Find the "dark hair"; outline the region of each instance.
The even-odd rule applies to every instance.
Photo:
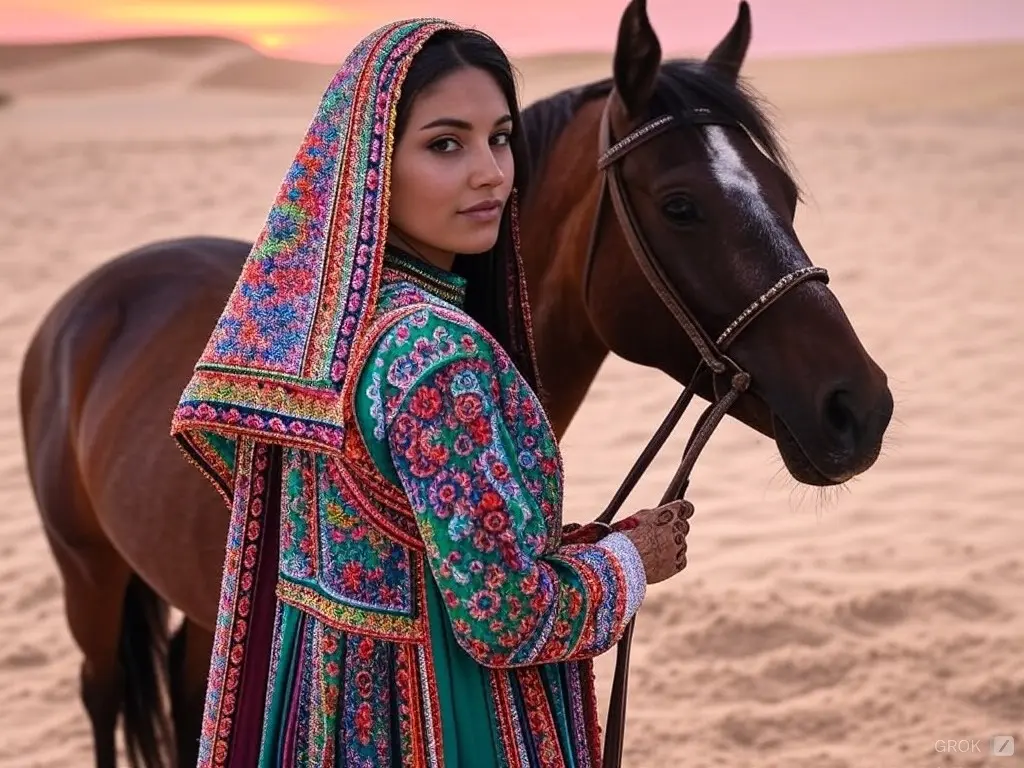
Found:
[[[395,141],[400,138],[407,126],[409,113],[417,95],[440,79],[462,68],[478,68],[490,74],[505,96],[512,119],[510,142],[515,168],[514,189],[521,195],[526,188],[529,159],[518,101],[515,72],[507,56],[494,40],[482,32],[467,29],[463,30],[444,30],[433,35],[415,56],[405,77],[396,113]],[[510,205],[505,208],[497,242],[490,252],[479,254],[457,254],[452,271],[467,279],[465,310],[499,342],[538,395],[542,395],[539,378],[530,355],[521,304],[525,300],[518,285],[519,267],[515,260],[512,209]]]

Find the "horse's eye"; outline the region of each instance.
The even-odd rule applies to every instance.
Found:
[[[701,220],[700,210],[694,201],[688,196],[676,193],[666,198],[663,202],[661,207],[664,214],[671,222],[677,225],[691,225]]]

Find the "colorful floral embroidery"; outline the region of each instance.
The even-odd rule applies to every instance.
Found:
[[[321,534],[318,529],[319,505],[313,454],[295,449],[286,449],[283,459],[283,507],[281,515],[280,572],[290,578],[299,582],[312,581],[318,572],[318,543]]]
[[[395,677],[394,659],[395,645],[366,637],[350,635],[346,639],[346,651],[344,668],[343,693],[345,697],[344,713],[341,719],[340,745],[345,751],[343,764],[349,766],[388,766],[392,764],[391,753],[392,693],[391,682]]]
[[[262,533],[269,462],[267,445],[243,441],[238,450],[235,502],[229,527],[226,558],[222,579],[219,608],[209,672],[208,688],[199,753],[199,765],[222,766],[227,762],[228,740],[224,737],[231,731],[238,702],[238,692],[241,676],[241,663],[247,639],[252,597],[255,581],[257,543]]]
[[[386,537],[364,517],[345,495],[345,487],[338,475],[336,465],[329,457],[289,448],[285,453],[284,468],[287,496],[283,499],[279,594],[293,604],[315,613],[336,627],[371,631],[378,636],[416,638],[423,637],[422,621],[417,621],[411,559],[409,550]]]
[[[241,435],[336,453],[343,441],[345,413],[338,403],[338,384],[344,380],[350,353],[376,308],[385,245],[386,207],[381,193],[389,184],[392,140],[400,85],[416,51],[436,32],[457,27],[441,19],[392,22],[366,37],[348,57],[327,88],[258,237],[174,413],[171,431],[227,497],[232,493],[223,450],[197,433],[212,432],[235,438]]]
[[[616,552],[594,544],[557,548],[562,491],[559,451],[538,400],[497,346],[465,317],[439,307],[415,312],[382,338],[370,371],[385,370],[375,431],[387,433],[395,475],[406,491],[418,521],[430,564],[449,610],[456,635],[467,652],[482,664],[503,667],[587,657],[611,648],[631,614],[627,610],[627,592],[643,593],[644,575],[627,572]]]

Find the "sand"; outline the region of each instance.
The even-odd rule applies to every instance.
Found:
[[[897,411],[878,465],[845,487],[825,494],[793,484],[770,442],[729,421],[716,434],[695,472],[690,498],[696,503],[687,572],[653,588],[638,621],[633,657],[626,755],[627,766],[790,768],[882,768],[1024,765],[1024,459],[1021,294],[1024,283],[1024,79],[1024,46],[983,46],[797,61],[754,61],[747,74],[774,104],[809,198],[798,214],[798,230],[813,260],[831,270],[833,287],[871,354],[889,372]],[[330,71],[326,66],[271,61],[240,45],[209,38],[0,48],[0,89],[14,98],[0,113],[0,290],[0,691],[0,768],[91,765],[91,738],[77,692],[79,656],[64,619],[61,587],[28,489],[15,404],[16,377],[26,340],[49,305],[79,275],[121,251],[155,239],[200,233],[254,237]],[[598,512],[678,392],[665,376],[610,357],[564,441],[569,519],[585,520]],[[521,61],[528,99],[608,72],[608,57],[596,54]],[[690,416],[626,506],[653,504],[674,468]],[[1005,760],[987,754],[991,735],[1016,735],[1017,756]],[[976,740],[981,752],[953,755],[935,750],[937,740]],[[603,698],[610,684],[611,654],[598,664]]]

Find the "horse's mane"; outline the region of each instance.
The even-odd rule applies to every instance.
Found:
[[[794,179],[792,168],[771,118],[767,115],[767,106],[758,94],[740,78],[735,82],[717,74],[700,60],[674,59],[662,63],[658,76],[650,116],[676,112],[685,107],[704,106],[720,112],[744,126],[751,137],[775,163]],[[532,103],[522,111],[523,125],[531,161],[530,178],[536,178],[563,131],[581,107],[595,99],[605,97],[611,92],[614,84],[612,77],[567,89]]]

